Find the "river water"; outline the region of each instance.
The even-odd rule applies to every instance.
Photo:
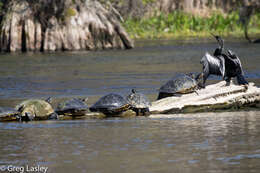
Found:
[[[14,167],[21,170],[37,166],[48,167],[48,172],[85,172],[89,173],[94,172],[98,173],[115,172],[138,172],[142,173],[161,172],[235,172],[260,172],[260,111],[250,111],[219,113],[180,114],[164,117],[156,115],[146,118],[91,120],[59,121],[51,121],[23,123],[0,123],[0,172],[14,172]],[[39,53],[26,53],[4,54],[0,55],[0,106],[14,106],[22,100],[30,98],[46,98],[51,96],[57,99],[72,97],[89,97],[89,104],[94,103],[100,96],[112,92],[127,95],[133,87],[144,93],[152,100],[156,98],[158,88],[176,73],[201,71],[200,59],[206,51],[213,52],[217,45],[214,40],[162,41],[138,41],[135,49],[129,50],[116,50],[85,52]],[[226,46],[236,52],[240,57],[248,81],[254,82],[260,87],[260,45],[237,40],[226,41]],[[218,82],[219,78],[211,77],[208,83]]]

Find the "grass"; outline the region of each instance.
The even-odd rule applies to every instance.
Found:
[[[179,11],[176,11],[167,15],[161,13],[159,16],[155,16],[138,20],[136,19],[127,19],[123,24],[128,32],[132,38],[137,39],[163,39],[190,37],[208,37],[212,33],[219,34],[223,36],[242,37],[244,33],[243,28],[239,22],[239,17],[238,12],[233,12],[225,15],[221,13],[217,12],[213,13],[210,17],[204,17],[196,16]],[[249,31],[250,35],[255,35],[260,34],[260,13],[253,15],[250,21],[249,27]]]

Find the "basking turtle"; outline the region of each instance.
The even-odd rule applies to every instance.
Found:
[[[86,103],[87,99],[74,98],[72,99],[66,100],[58,104],[56,111],[56,113],[60,115],[77,116],[83,116],[88,111],[88,107]]]
[[[19,119],[19,111],[15,110],[14,108],[6,107],[0,107],[0,121],[12,121],[17,120],[18,117]]]
[[[108,115],[113,115],[121,113],[128,110],[130,107],[130,105],[121,95],[112,93],[107,95],[106,95],[100,98],[95,104],[90,107],[90,111],[93,112],[101,112]]]
[[[30,99],[24,101],[18,105],[17,104],[16,108],[21,114],[21,119],[22,121],[39,120],[45,120],[50,118],[51,117],[56,117],[55,114],[56,114],[53,109],[52,107],[47,101],[38,99]]]
[[[157,100],[167,97],[176,95],[181,94],[185,94],[195,92],[196,90],[197,89],[201,87],[201,83],[202,77],[203,76],[202,73],[200,73],[196,75],[192,73],[188,74],[190,75],[183,74],[179,74],[175,76],[165,84],[159,89],[159,94]]]
[[[141,93],[136,92],[136,90],[134,89],[132,89],[132,93],[126,97],[126,99],[131,106],[131,109],[136,112],[137,116],[141,114],[144,115],[148,115],[149,111],[149,107],[151,106],[151,103],[145,95]]]

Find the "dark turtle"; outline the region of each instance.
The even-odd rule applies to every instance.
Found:
[[[56,111],[56,113],[60,115],[77,116],[81,116],[85,115],[86,112],[88,112],[88,105],[86,103],[87,99],[74,98],[72,99],[66,100],[58,104]]]
[[[0,121],[12,121],[17,120],[18,117],[19,119],[19,111],[15,110],[14,108],[6,107],[0,107]]]
[[[132,89],[132,93],[126,97],[126,99],[131,106],[131,109],[135,111],[137,115],[137,116],[141,114],[144,115],[148,115],[149,111],[149,107],[151,106],[151,102],[149,100],[144,94],[138,92],[137,93],[135,89]]]
[[[108,115],[112,115],[121,113],[129,109],[130,107],[130,105],[121,95],[112,93],[107,95],[106,95],[100,98],[95,104],[90,107],[90,111],[93,112],[101,112]]]
[[[21,114],[21,119],[22,121],[37,120],[44,120],[48,119],[54,115],[55,113],[52,107],[47,101],[38,99],[31,99],[24,101],[15,107]]]
[[[176,95],[183,94],[191,93],[196,91],[196,89],[200,88],[200,84],[201,84],[200,80],[202,80],[202,73],[200,73],[196,75],[192,73],[188,74],[190,75],[183,74],[179,74],[175,76],[165,84],[159,89],[159,94],[157,100],[167,97]]]

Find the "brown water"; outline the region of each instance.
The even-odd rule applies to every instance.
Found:
[[[21,172],[29,166],[48,166],[48,172],[85,172],[89,173],[136,172],[144,173],[159,172],[230,172],[239,173],[260,171],[260,111],[245,111],[241,112],[188,114],[184,115],[172,115],[166,118],[107,119],[103,120],[48,121],[24,123],[0,123],[0,172],[13,172],[15,166]],[[90,104],[97,100],[99,96],[112,92],[120,93],[126,95],[133,87],[141,91],[152,99],[156,97],[158,88],[176,73],[183,72],[201,71],[200,59],[206,51],[212,52],[216,46],[215,42],[199,41],[146,41],[138,43],[137,48],[125,51],[119,50],[88,52],[75,52],[35,54],[0,54],[0,106],[13,106],[22,100],[29,98],[46,98],[50,96],[57,98],[84,96],[90,97]],[[235,51],[240,57],[248,80],[260,85],[260,45],[243,42],[231,41],[225,45]],[[208,82],[214,82],[220,78],[213,77]]]

